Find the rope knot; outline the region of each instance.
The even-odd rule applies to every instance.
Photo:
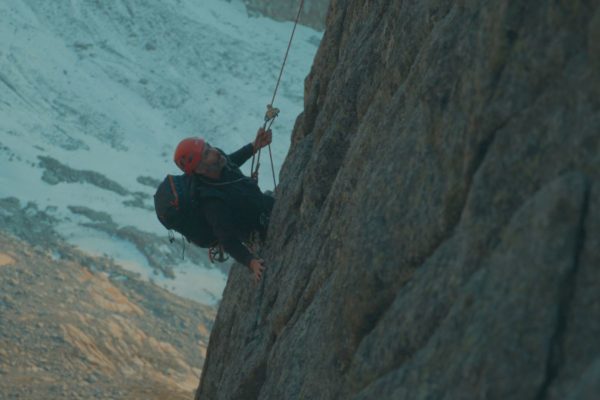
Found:
[[[279,109],[274,107],[270,104],[267,105],[267,110],[265,114],[265,122],[267,122],[274,119],[278,116],[280,111]]]

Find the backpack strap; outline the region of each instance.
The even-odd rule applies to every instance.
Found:
[[[227,202],[228,199],[225,193],[224,193],[216,187],[203,184],[199,177],[194,175],[191,180],[192,182],[190,188],[192,201],[196,201],[197,205],[201,199],[210,198],[217,198]]]
[[[176,209],[179,209],[179,197],[174,180],[173,176],[168,174],[168,178],[173,196],[174,197],[171,203]]]

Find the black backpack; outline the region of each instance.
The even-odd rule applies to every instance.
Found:
[[[202,247],[211,247],[216,241],[214,235],[206,220],[197,212],[197,207],[194,200],[194,186],[193,177],[188,175],[183,174],[178,176],[168,175],[158,187],[154,197],[155,210],[159,220],[164,227],[169,230],[174,230],[185,236],[187,240],[192,242]]]

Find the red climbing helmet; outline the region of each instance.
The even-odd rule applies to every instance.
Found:
[[[186,174],[191,174],[200,162],[201,160],[205,145],[204,139],[200,138],[186,138],[177,145],[174,155],[174,161],[179,168]]]

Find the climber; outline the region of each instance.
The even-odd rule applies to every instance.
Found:
[[[210,247],[209,242],[217,243],[238,262],[247,266],[253,274],[256,282],[260,282],[265,266],[264,260],[252,254],[244,244],[254,231],[258,233],[262,241],[265,237],[270,214],[274,204],[274,198],[261,192],[255,179],[243,175],[239,168],[260,149],[270,144],[272,140],[272,131],[260,128],[253,142],[228,155],[219,149],[212,146],[201,138],[188,138],[181,141],[175,150],[174,159],[176,164],[192,181],[192,195],[196,209],[194,224],[206,227],[203,232],[197,232],[188,236],[190,241],[202,247]]]

